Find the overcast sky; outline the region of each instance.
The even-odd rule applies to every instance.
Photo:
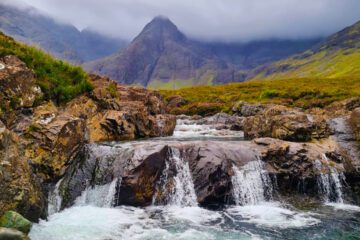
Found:
[[[163,15],[168,17],[186,34],[194,38],[209,40],[242,41],[269,38],[304,38],[326,36],[360,20],[360,0],[21,0],[60,20],[71,23],[80,28],[90,27],[101,32],[130,40],[138,34],[146,23],[150,21],[154,16]],[[15,0],[0,0],[13,2]]]

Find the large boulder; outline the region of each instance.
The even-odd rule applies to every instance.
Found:
[[[44,198],[38,182],[36,178],[32,173],[30,166],[24,152],[24,144],[20,138],[14,133],[6,129],[4,125],[0,123],[0,187],[1,191],[0,198],[0,215],[3,215],[7,211],[14,210],[20,213],[32,221],[37,221],[39,217],[44,216],[45,208]]]
[[[59,111],[53,104],[49,103],[49,104],[41,106],[35,109],[32,123],[29,127],[26,135],[28,142],[26,152],[26,156],[30,158],[35,172],[45,180],[55,179],[64,174],[68,164],[74,157],[79,149],[87,142],[86,125],[84,120]]]
[[[242,116],[245,117],[254,116],[260,114],[262,114],[266,108],[268,108],[270,105],[261,104],[244,102],[245,101],[240,101],[236,103],[235,103],[233,107],[232,108],[232,112],[236,115]]]
[[[13,211],[8,211],[4,213],[4,214],[0,219],[0,227],[11,228],[18,230],[26,234],[28,234],[29,233],[32,226],[32,223],[28,220],[22,216],[18,213]]]
[[[350,118],[350,123],[354,133],[357,140],[360,141],[360,108],[357,108],[351,113]]]
[[[288,108],[283,106],[276,105],[265,110],[263,114],[252,116],[245,118],[243,123],[244,127],[244,137],[251,139],[261,137],[270,137],[284,140],[305,142],[314,139],[326,138],[331,134],[331,130],[325,118],[318,116],[313,116],[297,110]]]

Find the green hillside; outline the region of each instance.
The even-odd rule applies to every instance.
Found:
[[[360,76],[360,22],[359,22],[329,37],[319,46],[300,54],[271,64],[271,65],[258,68],[251,73],[248,77],[250,79],[281,79],[299,77],[310,77],[333,78],[348,76]]]
[[[0,57],[3,57],[7,55],[15,55],[25,62],[28,67],[33,70],[36,75],[37,82],[44,94],[44,100],[52,100],[59,104],[70,100],[76,96],[93,89],[88,79],[88,74],[79,67],[71,65],[63,61],[54,59],[53,57],[36,48],[27,46],[16,42],[16,41],[0,32]]]
[[[180,107],[171,109],[171,112],[177,114],[199,114],[204,115],[223,111],[224,112],[229,112],[234,103],[241,100],[250,102],[277,103],[286,105],[306,108],[317,107],[323,107],[335,101],[353,97],[360,96],[360,75],[355,77],[327,78],[293,78],[281,80],[267,80],[269,81],[255,80],[241,83],[237,83],[215,86],[203,86],[187,88],[171,91],[161,91],[161,93],[168,101],[172,97],[178,95],[184,98],[186,104]]]

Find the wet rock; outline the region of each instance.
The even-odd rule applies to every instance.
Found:
[[[8,211],[4,213],[4,214],[0,219],[0,227],[8,228],[12,228],[20,231],[26,234],[28,234],[29,233],[32,226],[32,223],[28,220],[19,214],[13,211]]]
[[[6,228],[0,227],[0,239],[3,240],[30,240],[24,233],[15,229]]]
[[[357,108],[351,113],[350,118],[350,124],[357,140],[360,141],[360,108]]]
[[[291,141],[298,141],[303,142],[315,139],[326,138],[332,133],[330,128],[325,119],[320,116],[312,116],[299,111],[282,106],[276,106],[276,105],[265,110],[263,114],[245,118],[243,123],[244,127],[244,134],[246,138],[271,137]]]
[[[151,127],[152,131],[150,133],[150,137],[152,137],[171,136],[173,134],[176,124],[176,116],[168,114],[159,114],[154,117],[150,118]]]

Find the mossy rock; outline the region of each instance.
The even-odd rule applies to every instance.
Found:
[[[7,211],[0,219],[0,227],[11,228],[16,229],[26,234],[28,234],[30,231],[32,224],[29,220],[25,219],[23,216],[16,212],[12,211]]]

